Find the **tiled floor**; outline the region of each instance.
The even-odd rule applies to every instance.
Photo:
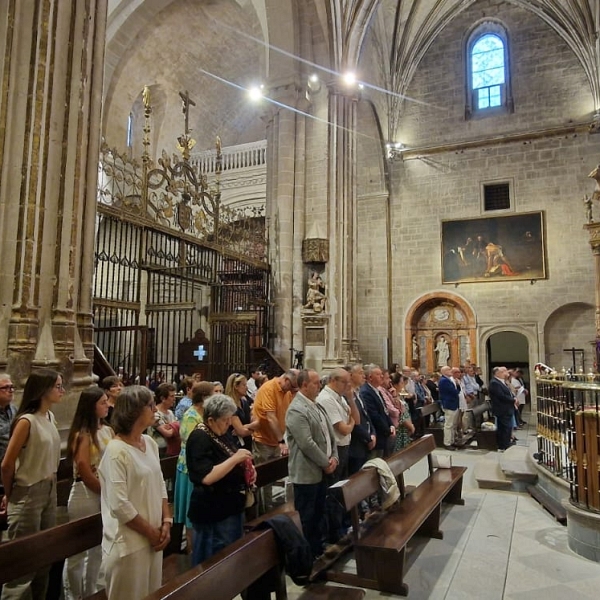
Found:
[[[444,507],[442,515],[443,540],[427,539],[413,540],[409,547],[406,579],[410,600],[575,600],[600,597],[600,564],[583,559],[570,551],[567,544],[567,529],[559,524],[536,502],[526,494],[506,491],[479,490],[473,476],[473,466],[488,452],[475,450],[452,451],[453,464],[469,467],[463,486],[464,506]],[[426,475],[426,464],[422,461],[407,474],[407,484],[418,484]],[[531,426],[517,433],[518,445],[528,445],[535,440],[535,429]],[[367,589],[366,599],[399,597]],[[290,600],[295,600],[302,591],[290,581],[288,588]],[[344,568],[353,569],[350,558]]]

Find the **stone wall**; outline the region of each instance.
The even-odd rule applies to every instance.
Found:
[[[406,103],[401,128],[401,140],[410,147],[424,148],[390,164],[392,183],[390,233],[393,247],[390,269],[392,280],[393,362],[405,362],[403,333],[405,313],[422,295],[445,289],[465,298],[474,308],[479,326],[478,362],[485,364],[485,342],[490,332],[507,329],[524,332],[530,339],[530,359],[544,360],[544,329],[552,331],[545,340],[553,349],[569,327],[568,319],[562,321],[561,332],[555,334],[548,317],[563,305],[573,303],[594,304],[593,261],[583,226],[586,218],[582,198],[594,188],[587,176],[600,158],[600,136],[567,129],[574,123],[589,122],[593,108],[588,82],[576,57],[558,35],[532,13],[503,2],[482,2],[464,12],[445,28],[426,54],[408,90],[408,96],[420,102]],[[510,182],[512,205],[508,215],[544,210],[548,279],[531,281],[497,280],[488,282],[442,285],[441,221],[499,215],[482,212],[482,183],[497,180]],[[364,174],[359,195],[359,215],[366,234],[358,239],[360,346],[363,359],[380,361],[387,302],[385,287],[387,274],[380,264],[385,253],[386,223],[383,199],[374,202],[368,182],[369,170],[379,167],[381,154],[368,139],[377,131],[373,120],[362,119],[358,161]],[[487,118],[465,120],[463,47],[466,33],[483,16],[493,16],[504,23],[509,31],[515,111]],[[575,324],[567,337],[577,347],[593,338],[593,313],[589,313],[589,326]],[[470,147],[465,142],[479,142]]]

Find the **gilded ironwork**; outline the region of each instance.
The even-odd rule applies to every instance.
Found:
[[[134,218],[138,222],[150,225],[157,224],[169,230],[179,231],[191,236],[201,244],[229,255],[237,256],[266,265],[267,255],[266,222],[264,206],[241,207],[231,208],[221,202],[220,181],[223,157],[220,137],[216,139],[216,162],[210,185],[206,174],[198,172],[196,167],[191,165],[184,151],[183,158],[163,152],[155,164],[149,156],[151,107],[149,89],[145,88],[143,94],[144,112],[143,147],[142,163],[105,145],[101,148],[98,190],[99,209],[110,208],[124,217]],[[183,136],[190,139],[187,122],[189,106],[195,104],[186,96],[181,96],[185,99],[186,131]]]
[[[106,146],[101,149],[98,191],[98,229],[96,251],[96,279],[94,293],[94,313],[97,343],[113,366],[127,382],[174,380],[182,374],[200,373],[204,377],[223,378],[233,371],[246,372],[256,351],[267,346],[269,319],[267,249],[264,207],[230,208],[221,203],[220,180],[223,168],[223,157],[220,137],[216,139],[216,159],[209,175],[188,161],[193,140],[189,137],[189,107],[194,105],[187,93],[181,95],[184,104],[185,132],[178,139],[182,157],[163,151],[156,163],[150,158],[151,120],[150,90],[145,87],[142,96],[144,109],[143,152],[141,163]],[[194,337],[193,332],[202,332],[203,318],[211,325],[211,340]]]

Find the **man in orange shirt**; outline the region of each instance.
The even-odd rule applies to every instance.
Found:
[[[285,416],[289,405],[297,390],[297,369],[287,371],[282,375],[265,382],[258,390],[253,405],[254,418],[259,420],[259,426],[253,433],[253,452],[256,464],[288,454],[288,449],[284,439],[285,425]],[[261,489],[260,508],[261,512],[265,512],[271,508],[272,502],[272,486],[265,486]]]

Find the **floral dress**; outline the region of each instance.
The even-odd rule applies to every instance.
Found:
[[[194,488],[193,484],[189,480],[186,458],[186,444],[190,434],[197,426],[203,422],[202,416],[193,405],[184,413],[180,427],[181,448],[177,464],[177,471],[174,498],[174,521],[177,523],[185,523],[187,528],[191,528],[192,524],[189,520],[187,516],[189,508],[191,494]]]
[[[399,425],[397,429],[396,437],[396,441],[394,451],[400,450],[410,444],[411,440],[408,430],[403,425],[403,423],[411,418],[408,406],[405,402],[402,402],[402,409],[401,414],[399,420]]]

